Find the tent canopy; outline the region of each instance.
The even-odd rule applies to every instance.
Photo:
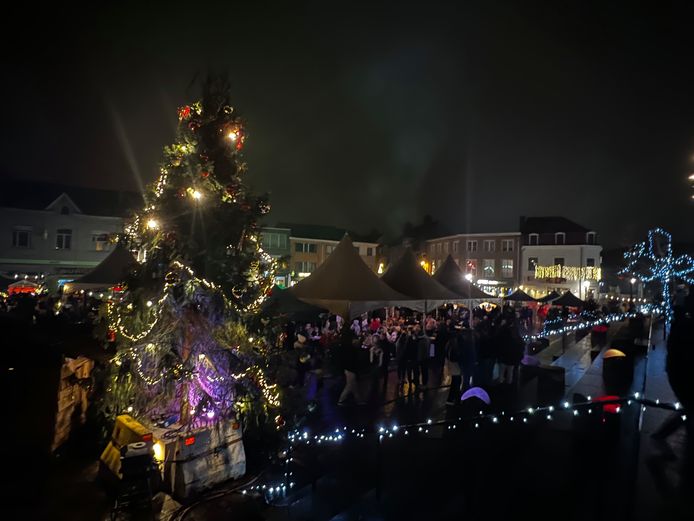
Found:
[[[527,302],[536,302],[537,300],[529,295],[523,291],[518,289],[502,299],[506,301]]]
[[[309,276],[290,288],[289,291],[300,300],[327,309],[331,312],[350,319],[370,310],[391,305],[409,306],[411,299],[391,288],[376,275],[364,262],[356,251],[349,236],[346,234],[328,258]]]
[[[454,292],[464,299],[487,299],[494,298],[472,284],[464,278],[464,275],[450,254],[433,276],[434,279]]]
[[[461,297],[434,279],[422,269],[411,249],[407,248],[402,256],[391,266],[381,278],[389,286],[395,290],[413,299],[424,301],[420,310],[425,311],[432,308],[450,301],[459,301]]]
[[[551,302],[552,305],[560,306],[575,307],[581,307],[585,305],[585,302],[580,299],[573,294],[569,291],[568,291],[558,298]]]
[[[559,292],[553,291],[543,297],[537,300],[540,302],[545,303],[546,303],[554,300],[560,297],[560,296]]]
[[[89,272],[74,281],[69,283],[69,288],[74,289],[103,288],[114,286],[124,282],[133,266],[137,264],[137,262],[133,255],[123,246],[119,244],[102,262]]]
[[[328,312],[327,309],[315,306],[302,301],[298,299],[288,290],[275,285],[271,290],[270,294],[264,302],[262,306],[263,313],[274,315],[284,315],[287,319],[308,322],[318,319],[319,315]]]

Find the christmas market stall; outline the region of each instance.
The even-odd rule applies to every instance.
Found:
[[[427,312],[449,302],[458,302],[463,300],[460,296],[433,278],[421,267],[411,249],[407,248],[402,256],[387,269],[380,279],[397,291],[411,298],[414,302],[414,310]]]
[[[310,304],[328,309],[332,313],[340,315],[348,319],[358,316],[368,311],[389,306],[412,307],[417,304],[414,300],[394,290],[376,275],[364,262],[356,251],[349,236],[345,234],[339,244],[326,260],[309,276],[290,288],[290,292],[299,299]]]

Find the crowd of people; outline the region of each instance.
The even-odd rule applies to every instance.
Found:
[[[291,385],[304,386],[309,373],[315,375],[321,384],[323,374],[344,375],[345,385],[338,399],[339,406],[350,403],[365,404],[374,393],[387,390],[390,370],[397,371],[397,393],[417,393],[429,387],[433,375],[437,381],[450,381],[451,385],[448,403],[455,404],[460,398],[461,393],[472,386],[513,385],[516,381],[518,368],[525,353],[524,335],[527,331],[522,310],[507,306],[488,309],[476,308],[472,310],[452,305],[437,315],[401,314],[396,310],[386,318],[377,314],[369,316],[365,315],[347,324],[334,315],[320,323],[288,324],[283,335],[283,347],[294,352],[297,378]]]

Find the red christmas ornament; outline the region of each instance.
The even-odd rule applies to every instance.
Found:
[[[114,329],[108,329],[107,334],[107,341],[110,342],[115,342],[116,338],[116,333]]]
[[[191,114],[191,107],[189,106],[185,106],[178,109],[178,116],[180,121],[185,120],[189,118]]]
[[[200,174],[203,179],[208,178],[209,176],[209,172],[205,171],[202,171]]]

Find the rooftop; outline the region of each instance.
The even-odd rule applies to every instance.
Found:
[[[51,183],[11,179],[3,182],[3,188],[0,192],[0,207],[39,210],[43,210],[64,193],[75,203],[82,213],[89,215],[105,216],[126,217],[144,204],[141,194],[134,192],[98,189]]]
[[[585,233],[593,231],[564,217],[556,216],[550,216],[546,217],[521,217],[520,226],[520,232],[524,234],[533,233],[574,232]]]

